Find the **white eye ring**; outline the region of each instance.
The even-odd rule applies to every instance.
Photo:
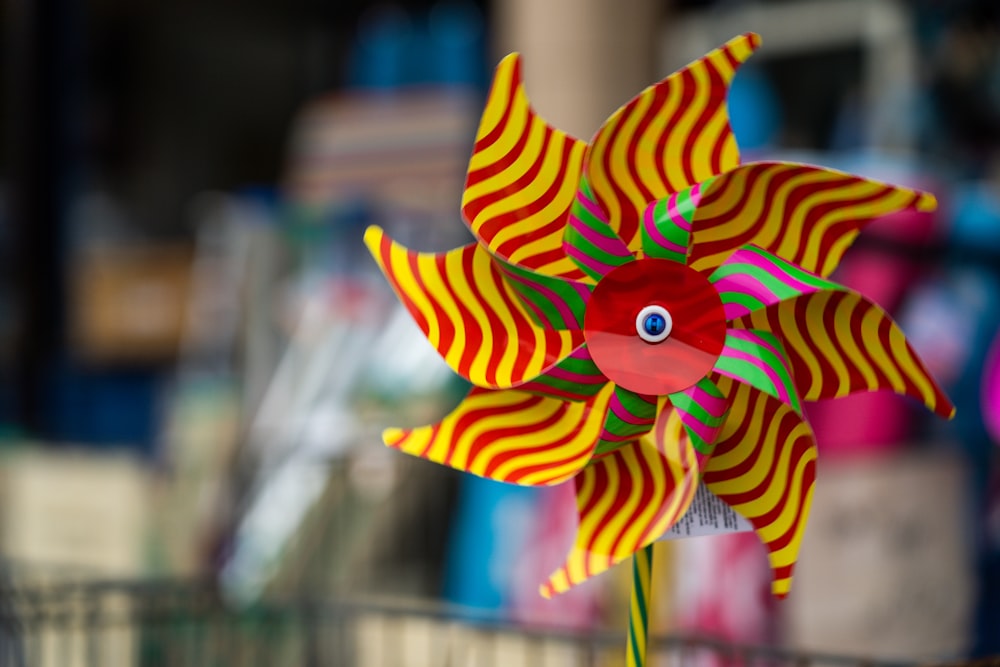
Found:
[[[658,305],[648,305],[640,310],[636,318],[636,330],[641,339],[649,343],[658,343],[668,338],[672,330],[672,317],[666,309]]]

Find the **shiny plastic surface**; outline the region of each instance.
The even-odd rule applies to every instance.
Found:
[[[723,349],[726,335],[725,313],[718,293],[703,275],[681,264],[668,260],[645,258],[617,267],[606,275],[595,287],[586,311],[584,330],[589,351],[598,368],[614,383],[637,393],[648,395],[664,395],[683,390],[695,384],[710,372]],[[671,323],[669,335],[657,342],[646,341],[640,331],[639,314],[651,306],[662,307],[669,315]]]

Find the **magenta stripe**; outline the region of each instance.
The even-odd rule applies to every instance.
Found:
[[[726,411],[727,403],[725,399],[713,395],[695,385],[681,392],[692,398],[697,403],[703,407],[714,417],[721,417]]]
[[[668,210],[672,219],[679,228],[690,233],[692,225],[684,216],[677,206],[680,193],[674,193],[670,198],[668,202]],[[690,201],[693,210],[700,202],[700,184],[696,184],[691,190]]]
[[[690,232],[690,227],[677,207],[678,194],[674,193],[668,200],[667,205],[668,214],[672,222],[681,229]]]
[[[572,328],[574,324],[578,329],[582,324],[577,318],[573,311],[561,296],[547,287],[510,271],[504,271],[504,275],[509,278],[532,289],[536,290],[546,298],[557,309],[564,324],[568,328]],[[540,319],[546,321],[544,314]],[[521,301],[532,301],[526,298]]]
[[[729,258],[726,263],[743,263],[750,264],[765,271],[783,283],[803,293],[811,293],[817,291],[817,287],[803,282],[784,272],[770,259],[756,252],[740,249]]]
[[[747,361],[764,371],[775,388],[778,393],[780,399],[789,404],[792,402],[786,388],[777,373],[758,356],[746,353],[731,347],[727,344],[724,348],[722,355],[728,358],[743,361]],[[740,376],[728,373],[723,369],[716,367],[716,371],[737,380],[744,380]],[[757,340],[761,347],[773,349]]]
[[[570,213],[569,220],[570,227],[590,243],[601,250],[614,256],[625,257],[632,257],[629,249],[617,235],[610,237],[601,234],[586,224],[583,220]]]
[[[606,224],[607,224],[607,214],[600,207],[597,202],[586,197],[582,191],[578,191],[576,199],[584,208],[597,218]]]
[[[718,427],[712,428],[707,425],[684,410],[678,409],[678,414],[683,424],[689,429],[694,432],[703,440],[708,443],[712,443],[715,439],[721,429]]]
[[[593,385],[606,383],[607,379],[600,375],[581,374],[563,369],[557,366],[550,369],[545,374],[545,376],[554,379],[567,381],[583,385]]]
[[[617,392],[612,398],[610,404],[611,411],[624,422],[634,425],[641,426],[652,424],[652,420],[643,419],[632,414],[620,401]]]
[[[681,246],[666,238],[657,227],[654,213],[657,203],[655,201],[648,205],[644,215],[643,220],[647,235],[653,242],[664,249],[682,254],[686,254],[687,248]]]
[[[585,305],[589,303],[590,296],[591,296],[593,287],[580,281],[568,280],[568,284],[576,290]],[[589,352],[587,357],[589,359]]]
[[[756,278],[748,274],[740,274],[724,278],[714,284],[717,291],[722,295],[726,293],[738,293],[748,295],[758,299],[766,306],[779,302],[777,296]],[[744,304],[732,302],[724,302],[724,312],[727,320],[731,320],[751,312]]]
[[[573,259],[586,266],[596,273],[603,276],[615,268],[615,266],[606,264],[595,259],[584,253],[571,244],[564,241],[563,246],[564,252]]]
[[[603,429],[599,439],[600,440],[611,442],[622,442],[634,440],[640,436],[635,434],[629,435],[623,435],[615,434],[605,429]]]

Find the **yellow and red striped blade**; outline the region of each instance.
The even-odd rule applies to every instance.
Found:
[[[443,253],[420,253],[412,251],[393,241],[376,226],[366,231],[365,240],[376,261],[394,289],[430,342],[453,370],[477,386],[498,389],[512,388],[533,380],[573,353],[584,341],[583,332],[578,330],[557,331],[541,327],[535,322],[507,283],[487,250],[476,243]]]
[[[811,429],[806,421],[787,404],[745,384],[722,378],[719,382],[720,388],[730,397],[731,405],[728,419],[704,472],[703,480],[707,488],[750,522],[767,549],[773,577],[772,592],[782,598],[789,592],[793,568],[797,560],[814,487],[817,452]]]
[[[951,418],[955,411],[954,406],[936,383],[895,322],[877,305],[855,292],[824,290],[785,301],[755,312],[736,321],[735,326],[771,331],[781,340],[802,398],[810,401],[840,397],[863,391],[889,390],[915,398],[942,417]]]
[[[392,448],[467,472],[498,481],[533,486],[558,484],[577,474],[590,460],[600,435],[612,390],[610,385],[588,402],[570,402],[512,390],[497,391],[474,388],[458,407],[437,424],[411,429],[387,429],[383,435],[384,442]]]
[[[762,162],[742,165],[718,177],[704,188],[693,221],[688,263],[697,270],[708,272],[720,266],[733,251],[746,244],[756,245],[801,268],[824,277],[831,274],[850,245],[864,227],[873,219],[906,209],[933,210],[937,203],[931,194],[885,184],[829,169],[794,163]]]
[[[761,43],[757,34],[749,33],[738,37],[645,90],[611,116],[595,135],[586,159],[585,172],[601,207],[606,211],[611,229],[635,252],[641,251],[640,219],[649,203],[669,196],[736,167],[739,163],[738,148],[729,124],[726,100],[729,84],[737,69]]]
[[[698,484],[699,471],[695,451],[685,434],[680,418],[661,401],[660,413],[650,434],[594,460],[575,478],[579,519],[577,536],[564,564],[539,589],[544,598],[560,593],[610,568],[659,538],[684,515],[690,505]]]
[[[549,125],[531,108],[522,81],[520,56],[512,53],[498,65],[476,137],[475,147],[470,161],[462,204],[463,215],[470,229],[492,254],[511,263],[548,275],[580,279],[584,274],[563,254],[562,237],[568,212],[575,196],[581,173],[586,144]]]

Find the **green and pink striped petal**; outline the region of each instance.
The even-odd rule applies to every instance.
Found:
[[[585,343],[577,348],[567,357],[530,382],[518,386],[517,390],[572,401],[587,401],[596,396],[607,383],[608,379],[601,372],[593,361]]]
[[[642,249],[645,256],[649,257],[672,260],[684,264],[686,262],[691,232],[691,224],[703,191],[713,179],[712,178],[665,198],[652,202],[647,206],[642,219]]]
[[[828,289],[843,290],[842,286],[796,266],[757,246],[745,245],[733,252],[711,275],[708,280],[713,283],[722,300],[727,321],[733,320],[769,306],[802,295]]]
[[[616,386],[610,402],[604,425],[594,455],[599,456],[610,452],[630,442],[651,431],[656,420],[658,399],[656,396],[644,396]]]
[[[541,274],[505,261],[495,256],[493,258],[501,272],[507,285],[510,286],[537,324],[545,328],[559,330],[580,330],[583,326],[583,318],[593,286],[579,281]]]
[[[614,268],[634,259],[628,247],[608,224],[606,215],[598,203],[587,180],[583,177],[575,200],[571,207],[563,237],[563,250],[576,263],[578,267],[593,279],[598,280]]]
[[[757,389],[782,401],[801,414],[801,402],[796,390],[789,361],[782,345],[775,335],[767,331],[751,329],[730,329],[727,333],[724,349],[716,363],[715,372],[741,382]]]
[[[710,377],[705,377],[696,384],[682,391],[673,393],[668,396],[671,404],[679,416],[684,427],[697,454],[700,466],[711,455],[720,432],[724,425],[729,408],[729,404],[727,398]]]

